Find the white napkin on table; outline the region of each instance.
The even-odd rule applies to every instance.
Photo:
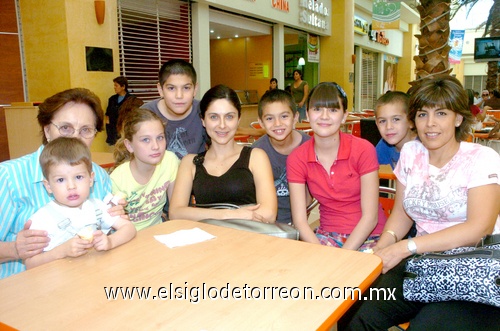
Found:
[[[162,235],[158,235],[154,236],[155,239],[162,243],[171,248],[193,244],[209,240],[216,238],[215,236],[199,228],[195,228],[187,230],[181,230],[168,234]]]

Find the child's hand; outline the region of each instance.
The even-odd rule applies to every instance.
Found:
[[[124,208],[127,204],[127,202],[125,198],[121,198],[116,202],[118,203],[109,209],[108,208],[108,213],[112,216],[119,216],[123,219],[129,221],[130,219],[126,212]]]
[[[98,251],[106,251],[111,249],[112,245],[111,241],[107,235],[105,234],[100,230],[94,232],[94,234],[93,247]]]
[[[85,240],[78,237],[74,237],[63,244],[61,245],[64,251],[65,258],[66,257],[78,257],[87,253],[89,249],[93,246],[91,241]]]

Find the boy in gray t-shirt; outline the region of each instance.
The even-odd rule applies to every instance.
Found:
[[[159,75],[158,90],[161,98],[152,101],[143,105],[142,108],[148,109],[159,115],[160,118],[166,122],[165,131],[167,142],[167,150],[174,152],[180,159],[187,154],[196,154],[205,151],[208,138],[200,117],[199,101],[194,99],[198,88],[196,72],[193,66],[189,62],[178,59],[165,62],[159,70]]]
[[[259,123],[266,130],[266,134],[257,140],[252,146],[265,150],[270,160],[273,171],[274,182],[278,199],[278,214],[277,221],[281,223],[291,223],[291,215],[290,198],[286,173],[286,161],[288,156],[294,149],[310,139],[309,135],[293,129],[298,120],[298,113],[293,99],[289,93],[283,90],[276,89],[266,92],[259,101],[258,109]]]

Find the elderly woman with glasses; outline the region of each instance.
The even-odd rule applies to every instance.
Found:
[[[75,88],[60,92],[46,99],[39,107],[38,120],[43,138],[42,146],[35,152],[16,159],[0,163],[0,279],[25,270],[22,260],[33,256],[43,251],[50,241],[45,231],[37,230],[29,230],[31,223],[28,218],[52,199],[43,186],[43,177],[39,161],[40,154],[48,142],[60,136],[68,136],[77,137],[90,147],[95,137],[96,133],[102,131],[103,112],[99,98],[92,92],[83,88]],[[91,198],[103,199],[105,195],[111,192],[111,184],[108,174],[100,167],[94,163],[92,169],[95,175]],[[108,211],[112,216],[124,214],[123,206],[118,205]]]

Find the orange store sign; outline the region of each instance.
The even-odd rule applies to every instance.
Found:
[[[289,2],[286,0],[272,0],[272,7],[279,10],[286,12],[289,12]]]

